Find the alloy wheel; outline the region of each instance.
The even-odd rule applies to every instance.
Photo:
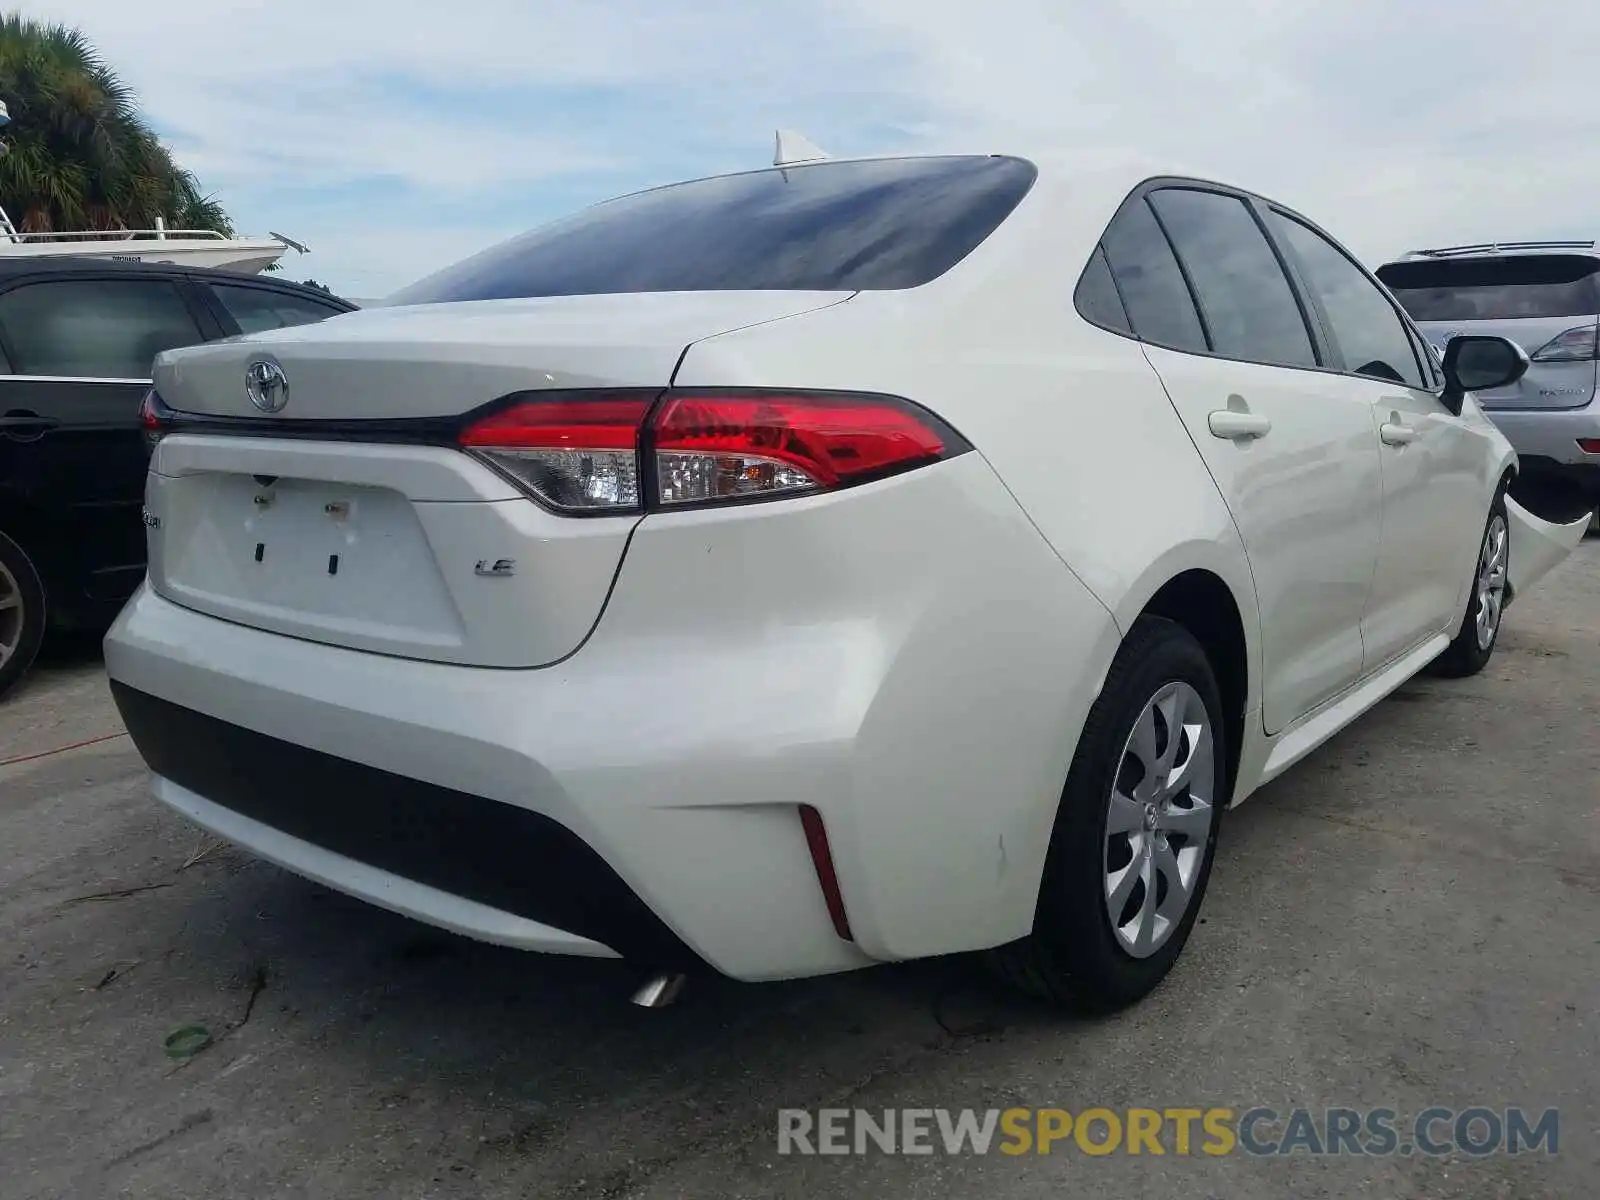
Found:
[[[1486,650],[1492,645],[1500,624],[1507,578],[1508,556],[1508,526],[1504,514],[1496,513],[1489,524],[1482,547],[1476,581],[1477,602],[1476,607],[1476,636],[1479,649]]]
[[[25,614],[22,590],[15,576],[4,564],[0,562],[0,667],[4,667],[17,652],[21,644],[25,622]]]
[[[1200,694],[1185,681],[1165,683],[1146,703],[1127,738],[1110,798],[1104,838],[1104,891],[1107,915],[1121,949],[1134,958],[1145,958],[1159,950],[1181,923],[1194,898],[1215,813],[1218,779],[1215,739],[1210,716]]]

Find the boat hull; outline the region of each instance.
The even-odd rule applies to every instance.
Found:
[[[124,240],[0,243],[0,259],[82,257],[171,264],[189,267],[219,268],[245,273],[259,273],[278,261],[289,248],[283,243],[269,239],[154,239],[150,240]]]

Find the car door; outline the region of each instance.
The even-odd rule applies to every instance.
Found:
[[[8,371],[0,381],[0,486],[43,518],[49,530],[45,568],[58,590],[52,605],[69,614],[83,601],[115,603],[132,593],[144,571],[145,543],[141,514],[147,458],[138,418],[139,403],[149,384],[152,359],[160,351],[205,340],[205,328],[181,292],[176,276],[71,274],[26,278],[0,292],[0,339]]]
[[[1360,627],[1378,551],[1381,483],[1377,438],[1368,399],[1324,367],[1320,338],[1247,197],[1202,185],[1163,183],[1132,195],[1107,230],[1101,246],[1149,358],[1234,516],[1254,575],[1261,622],[1263,720],[1274,734],[1358,681],[1364,661]]]
[[[212,299],[216,317],[226,333],[250,333],[316,322],[351,310],[331,296],[326,301],[289,290],[237,281],[197,277],[193,277],[194,285]]]
[[[1379,553],[1362,628],[1369,674],[1447,628],[1471,570],[1483,516],[1481,448],[1477,439],[1443,403],[1430,361],[1418,354],[1418,338],[1396,304],[1352,256],[1302,218],[1274,206],[1267,219],[1320,311],[1332,348],[1370,408],[1378,434],[1382,474],[1383,514]]]

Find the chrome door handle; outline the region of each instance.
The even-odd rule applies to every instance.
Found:
[[[1226,440],[1250,440],[1265,436],[1271,429],[1270,419],[1265,416],[1235,409],[1212,411],[1208,416],[1208,428],[1213,436]]]
[[[1417,432],[1414,428],[1404,424],[1391,421],[1383,423],[1380,427],[1380,437],[1385,444],[1393,446],[1402,446],[1412,443],[1417,438]]]

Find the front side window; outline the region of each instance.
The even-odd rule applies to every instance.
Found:
[[[1437,389],[1443,387],[1442,365],[1441,358],[1434,348],[1413,326],[1409,331],[1413,347],[1423,366],[1423,375],[1428,388]]]
[[[1297,298],[1272,248],[1246,204],[1235,196],[1189,188],[1163,188],[1152,193],[1150,199],[1192,283],[1215,352],[1228,357],[1274,365],[1315,366],[1318,360]]]
[[[1406,324],[1389,300],[1358,265],[1328,239],[1297,220],[1273,209],[1269,218],[1277,235],[1289,246],[1305,274],[1308,287],[1318,296],[1347,369],[1356,373],[1418,388],[1427,386]]]
[[[212,284],[210,288],[244,334],[317,322],[342,312],[338,307],[272,289],[226,284]]]
[[[1203,353],[1207,348],[1206,338],[1190,293],[1168,241],[1143,198],[1125,205],[1108,227],[1102,240],[1102,249],[1136,335],[1141,339],[1179,350]]]
[[[532,297],[689,291],[905,289],[920,286],[943,274],[979,246],[1009,216],[1034,184],[1037,169],[1023,159],[999,156],[950,156],[813,163],[680,183],[608,201],[482,252],[397,292],[387,303],[401,305]]]
[[[203,336],[175,286],[168,281],[141,279],[75,279],[26,284],[0,294],[0,322],[16,375],[141,380],[150,378],[153,358],[162,351],[201,342]]]

